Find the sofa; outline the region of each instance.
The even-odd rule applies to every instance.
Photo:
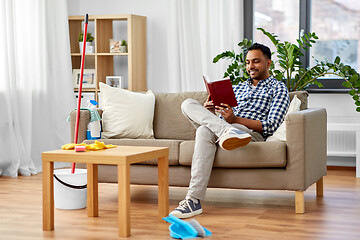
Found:
[[[326,160],[327,134],[327,117],[326,110],[322,108],[307,109],[307,91],[290,92],[290,100],[296,95],[301,101],[300,111],[289,113],[285,116],[286,134],[286,141],[250,142],[247,146],[230,151],[224,150],[218,147],[208,188],[252,189],[257,190],[286,190],[295,192],[295,213],[305,213],[304,192],[316,182],[316,196],[323,196],[323,178],[327,172]],[[188,98],[193,98],[202,103],[206,100],[207,92],[185,92],[183,93],[155,93],[155,103],[153,123],[154,139],[100,139],[106,144],[142,146],[150,146],[169,147],[169,186],[175,186],[188,187],[191,174],[191,166],[195,135],[196,130],[193,126],[181,113],[181,103]],[[131,165],[131,184],[157,185],[157,163],[155,159]],[[99,182],[112,183],[117,183],[117,167],[110,165],[99,165],[98,172]],[[80,110],[79,142],[90,143],[94,141],[86,140],[86,129],[91,117],[88,110]],[[70,115],[71,136],[74,135],[76,112],[75,109]],[[102,110],[98,109],[99,114],[102,115]]]

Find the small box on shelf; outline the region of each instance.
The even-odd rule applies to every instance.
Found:
[[[84,108],[86,108],[88,104],[88,101],[91,100],[95,99],[95,96],[93,92],[82,92],[81,101],[81,106],[79,107]],[[78,98],[78,92],[74,92],[75,98],[76,99],[75,106],[77,106]]]

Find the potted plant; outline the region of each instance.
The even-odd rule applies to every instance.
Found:
[[[94,39],[94,38],[91,33],[87,33],[86,36],[86,44],[85,53],[94,53],[94,49],[92,45],[92,43]],[[82,32],[81,32],[78,37],[79,47],[81,53],[83,46],[83,39],[84,37]]]
[[[126,40],[122,40],[120,46],[120,53],[127,53],[127,41]]]
[[[318,38],[314,32],[306,34],[298,39],[297,40],[298,45],[286,41],[282,42],[277,39],[277,36],[264,30],[263,28],[257,28],[270,39],[278,51],[271,54],[277,54],[278,60],[276,65],[273,61],[270,67],[270,72],[276,79],[285,83],[289,91],[305,90],[310,85],[315,84],[320,87],[323,85],[317,81],[318,78],[328,74],[335,75],[342,78],[345,81],[341,84],[345,87],[350,89],[348,93],[351,95],[354,100],[357,107],[356,111],[360,112],[360,74],[350,66],[342,64],[340,57],[337,56],[333,62],[321,61],[315,60],[317,64],[310,68],[305,69],[299,59],[303,55],[302,50],[307,51],[311,48]],[[244,81],[250,77],[246,71],[246,49],[252,45],[252,41],[245,38],[244,40],[238,43],[238,46],[243,50],[239,53],[235,53],[235,51],[226,51],[218,55],[213,59],[213,63],[217,62],[221,59],[232,59],[223,77],[229,77],[234,85]],[[278,70],[274,67],[278,65]]]

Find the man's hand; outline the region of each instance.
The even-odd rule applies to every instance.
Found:
[[[215,107],[215,111],[221,114],[221,115],[227,122],[231,124],[235,122],[236,118],[230,105],[222,103],[221,102],[221,106],[217,106]]]
[[[215,107],[212,100],[210,100],[210,95],[209,95],[203,106],[208,110],[214,114],[215,114]]]

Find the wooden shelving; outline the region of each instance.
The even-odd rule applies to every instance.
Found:
[[[99,82],[106,82],[106,76],[114,76],[114,57],[123,57],[127,58],[128,67],[127,72],[128,84],[128,90],[133,91],[147,91],[146,66],[146,17],[135,15],[89,15],[89,25],[93,24],[95,33],[93,33],[94,39],[93,45],[95,49],[94,54],[86,54],[85,63],[85,69],[95,69],[96,87],[89,89],[82,89],[87,92],[94,92],[96,101],[98,98],[99,86]],[[80,67],[81,56],[78,41],[78,36],[81,31],[82,33],[82,27],[84,16],[69,16],[69,23],[70,41],[72,64],[72,69],[79,69]],[[117,21],[126,21],[128,49],[128,53],[110,53],[109,40],[113,38],[115,32],[124,29],[117,29],[113,23]],[[77,91],[76,87],[73,91]]]

